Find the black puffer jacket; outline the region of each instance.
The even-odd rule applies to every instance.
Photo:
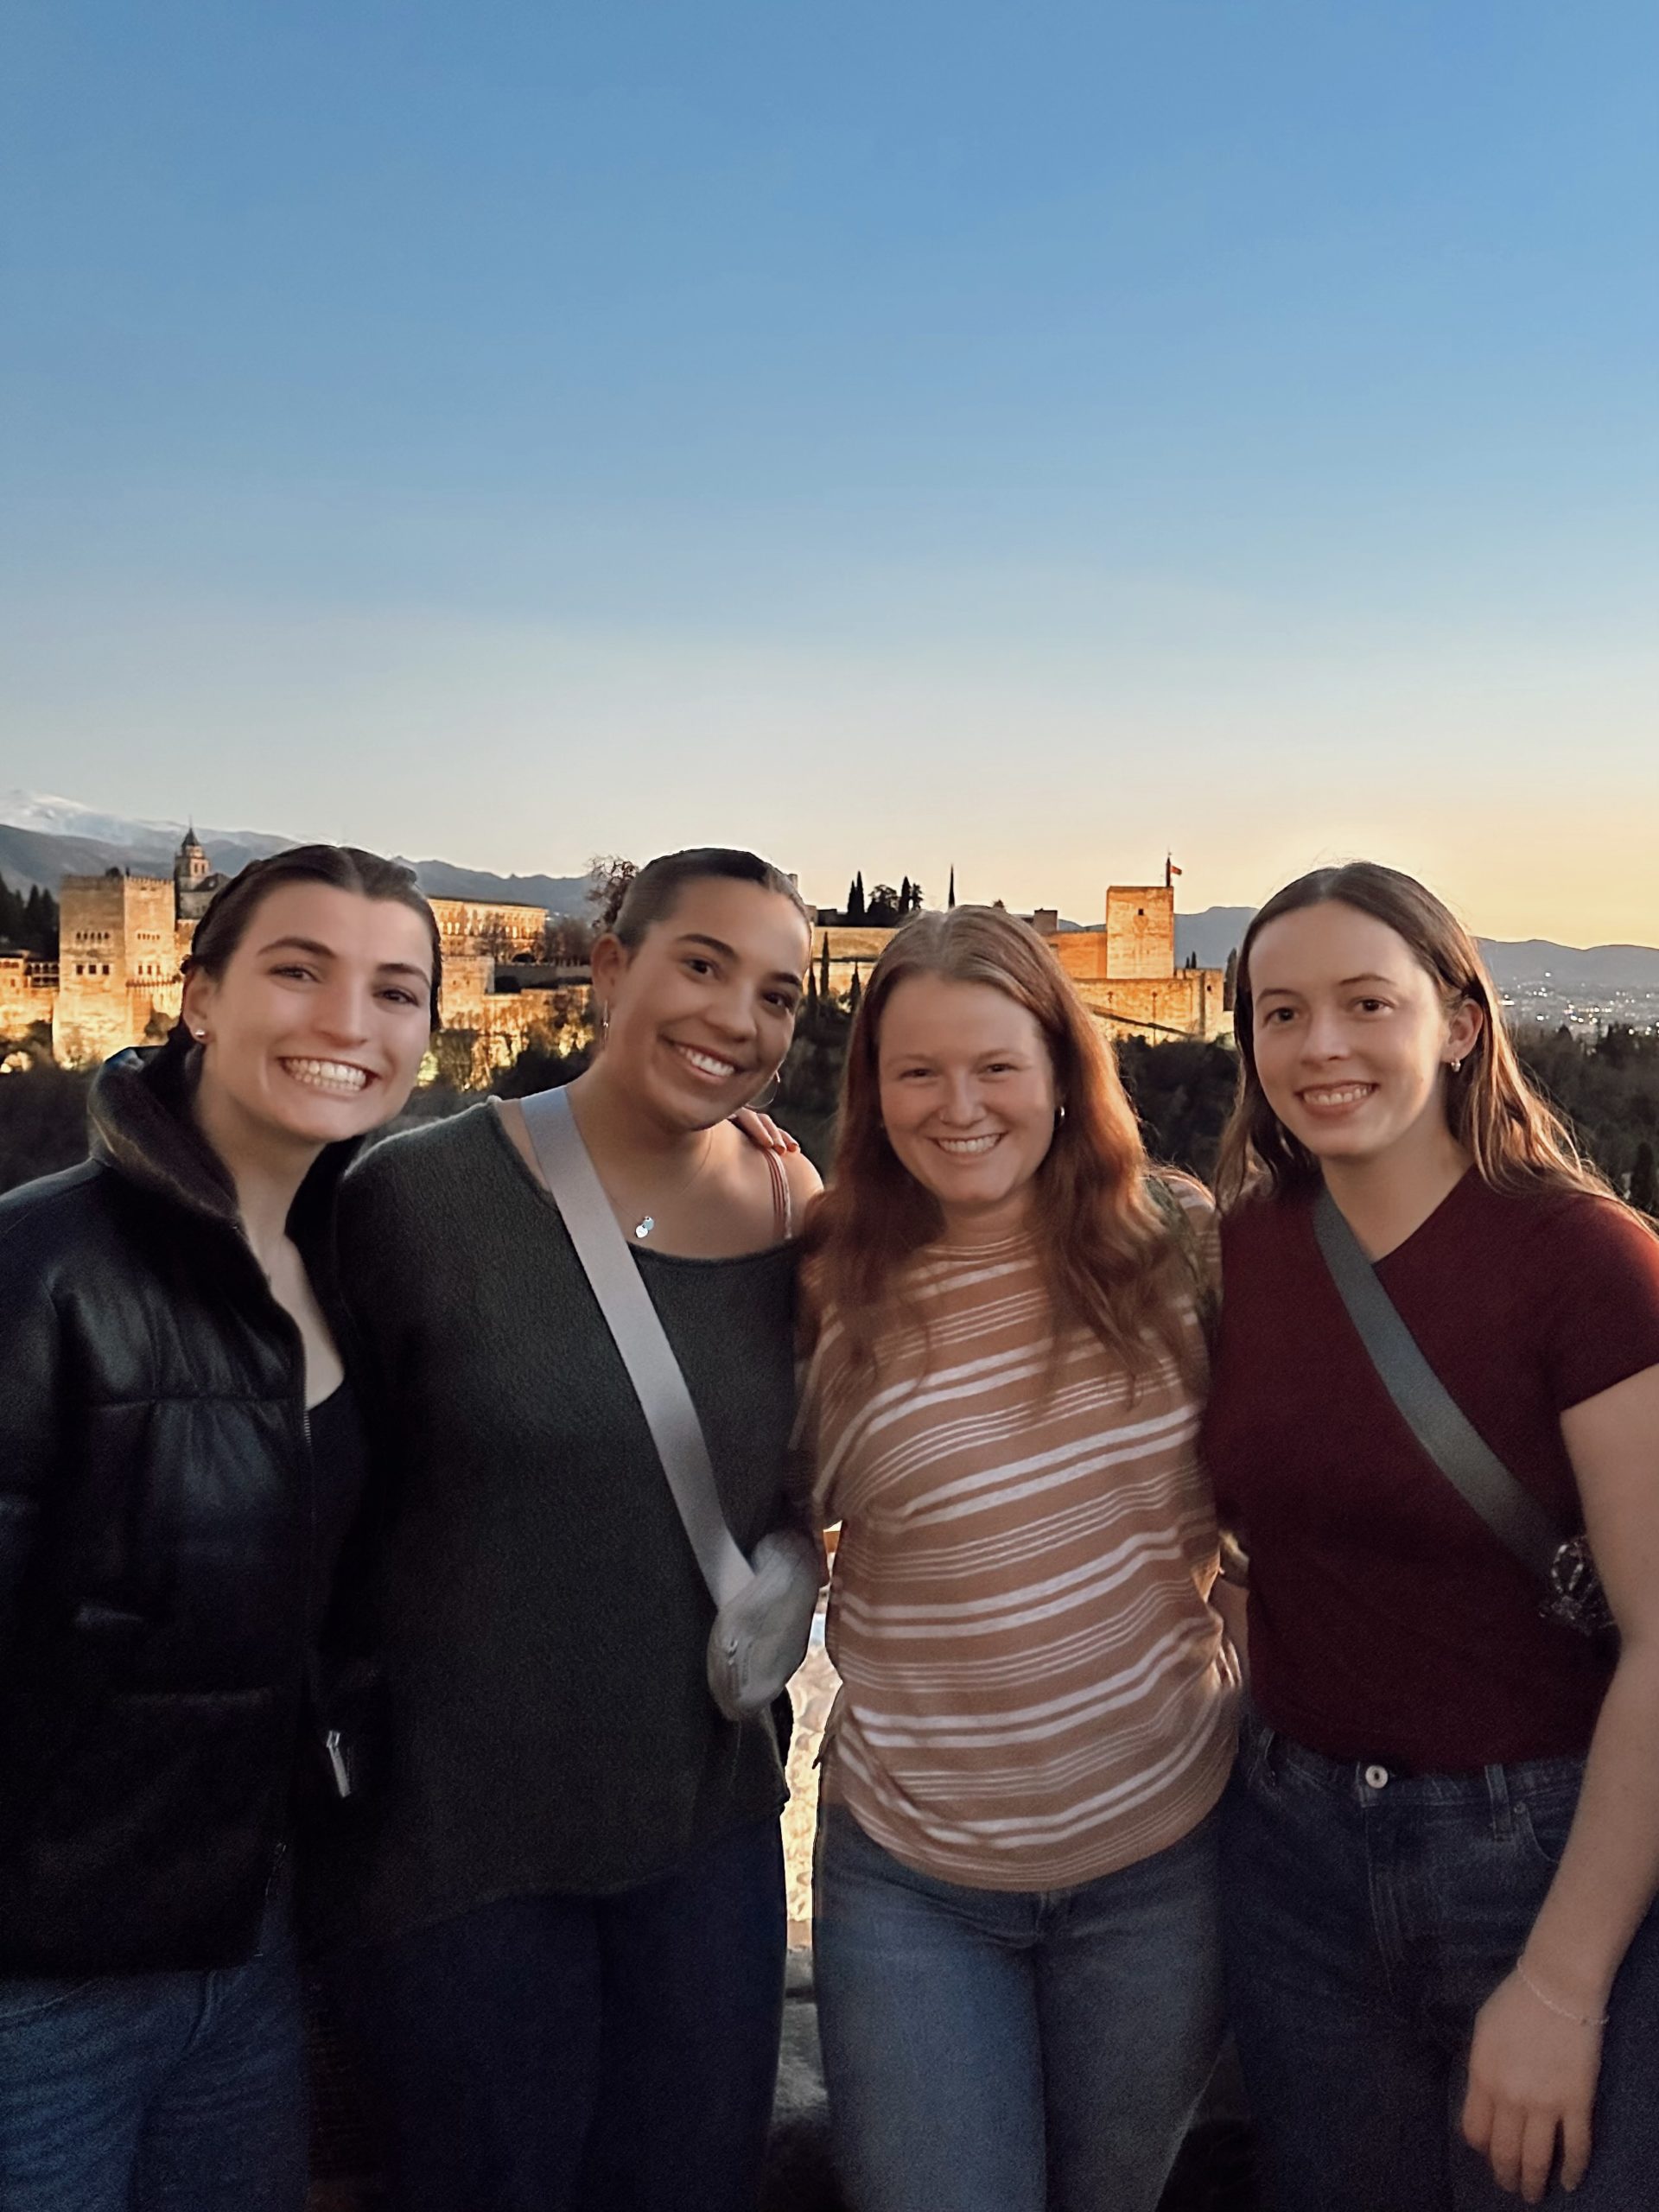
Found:
[[[216,1967],[250,1955],[287,1820],[318,1562],[301,1341],[240,1231],[229,1179],[188,1118],[175,1054],[126,1052],[107,1065],[94,1084],[90,1161],[0,1198],[0,1975]],[[324,1154],[308,1177],[289,1224],[328,1306],[322,1250],[343,1146]]]

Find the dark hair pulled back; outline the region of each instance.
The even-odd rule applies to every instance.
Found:
[[[435,1033],[440,1026],[442,944],[435,919],[410,867],[358,848],[314,843],[289,849],[249,863],[216,893],[197,924],[190,951],[181,965],[186,976],[198,969],[215,978],[222,976],[259,906],[269,895],[289,883],[315,883],[373,899],[404,905],[423,920],[428,931],[432,961],[430,1022]],[[168,1044],[174,1051],[188,1051],[192,1041],[182,1019],[169,1033]]]
[[[615,912],[602,917],[602,925],[630,951],[637,948],[650,928],[672,913],[684,888],[691,883],[713,879],[749,882],[790,900],[810,932],[814,920],[795,884],[781,870],[750,851],[739,849],[694,848],[655,858],[640,869],[626,886]]]

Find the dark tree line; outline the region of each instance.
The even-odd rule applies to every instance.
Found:
[[[1533,1079],[1567,1118],[1587,1154],[1621,1192],[1645,1211],[1659,1214],[1659,1035],[1614,1026],[1595,1039],[1580,1039],[1563,1029],[1521,1028],[1516,1034],[1516,1049]],[[1152,1044],[1130,1038],[1118,1046],[1118,1066],[1154,1158],[1210,1181],[1213,1177],[1219,1140],[1233,1096],[1238,1062],[1229,1047],[1185,1039]],[[816,969],[772,1109],[823,1170],[830,1166],[847,1041],[861,991],[857,980],[842,1000],[829,992],[827,972]],[[46,1063],[0,1076],[0,1191],[84,1156],[86,1077]],[[493,1089],[510,1096],[574,1077],[587,1057],[531,1048],[494,1079]],[[440,1084],[412,1103],[416,1116],[467,1103],[467,1093]]]
[[[26,896],[10,888],[0,876],[0,950],[9,950],[54,959],[59,949],[59,905],[53,894],[41,887],[31,887]]]
[[[925,895],[920,882],[905,875],[899,888],[878,881],[867,895],[861,870],[852,879],[841,920],[848,926],[892,927],[923,908]]]

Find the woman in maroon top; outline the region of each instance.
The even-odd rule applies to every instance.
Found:
[[[1280,2212],[1461,2212],[1524,2199],[1618,2212],[1659,2206],[1659,1239],[1589,1171],[1518,1066],[1472,940],[1423,887],[1389,869],[1358,862],[1302,877],[1260,911],[1240,951],[1236,1019],[1243,1084],[1221,1161],[1225,1309],[1205,1443],[1221,1504],[1249,1554],[1249,1638],[1254,1706],[1224,1822],[1230,1982],[1236,2031]],[[1327,1190],[1431,1368],[1485,1443],[1565,1532],[1586,1529],[1619,1634],[1593,1638],[1541,1616],[1542,1586],[1454,1490],[1389,1397],[1319,1252],[1313,1215]]]

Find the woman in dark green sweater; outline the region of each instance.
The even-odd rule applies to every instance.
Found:
[[[379,1595],[391,1715],[387,1776],[367,1826],[357,1894],[360,2007],[388,2095],[398,2212],[551,2212],[562,2207],[735,2212],[754,2202],[776,2063],[785,1928],[778,1815],[785,1794],[771,1724],[723,1719],[705,1684],[711,1608],[640,1408],[513,1106],[492,1103],[377,1148],[341,1193],[346,1281],[377,1361],[388,1494]],[[803,1158],[770,1159],[730,1119],[768,1083],[790,1046],[811,934],[788,879],[747,853],[672,855],[640,872],[593,959],[603,1048],[569,1092],[577,1125],[692,1393],[732,1533],[745,1551],[791,1517],[782,1486],[793,1398],[793,1223],[817,1183]]]

